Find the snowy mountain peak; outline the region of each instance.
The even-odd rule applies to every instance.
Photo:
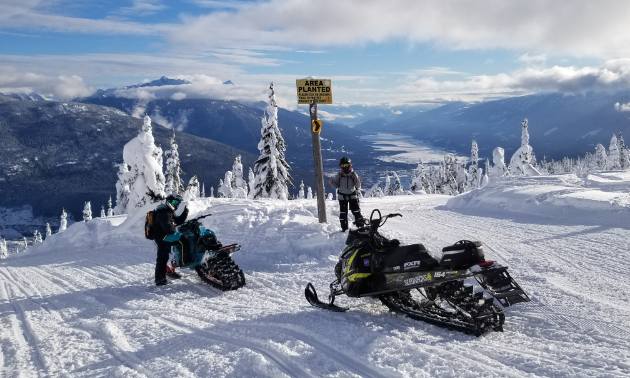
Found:
[[[222,83],[226,85],[231,85],[236,86],[236,84],[235,84],[230,80],[228,80]]]
[[[178,85],[193,84],[187,80],[179,79],[173,79],[162,76],[161,78],[153,81],[141,84],[133,85],[125,87],[125,89],[133,88],[148,87],[154,87],[170,85]]]

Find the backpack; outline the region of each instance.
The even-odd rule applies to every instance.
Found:
[[[147,213],[145,220],[145,235],[146,239],[153,240],[157,239],[156,238],[156,232],[157,224],[154,223],[157,215],[157,210],[152,210]]]

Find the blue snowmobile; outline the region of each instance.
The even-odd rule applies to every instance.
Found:
[[[246,284],[243,272],[231,258],[232,254],[240,250],[240,244],[233,244],[224,246],[218,241],[215,233],[211,230],[207,229],[201,224],[200,220],[212,214],[208,214],[187,221],[178,227],[178,231],[187,237],[189,241],[188,246],[176,245],[173,249],[173,253],[175,257],[175,265],[181,267],[186,267],[196,271],[202,281],[222,291],[235,290],[242,287]],[[182,265],[182,248],[188,248],[185,254],[187,265]]]

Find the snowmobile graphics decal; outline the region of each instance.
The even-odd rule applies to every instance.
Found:
[[[404,269],[407,269],[411,267],[417,267],[421,265],[421,261],[410,261],[412,262],[408,262],[404,263]]]
[[[430,281],[432,277],[430,273],[425,274],[427,275],[422,275],[408,279],[404,280],[405,285],[408,286]]]
[[[457,275],[458,273],[458,271],[453,271],[449,272],[443,271],[437,271],[439,272],[435,272],[434,276],[436,277],[434,278],[444,278],[448,275]]]

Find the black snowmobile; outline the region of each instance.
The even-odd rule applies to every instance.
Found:
[[[502,327],[505,318],[502,308],[495,303],[495,299],[504,307],[523,302],[529,302],[530,298],[509,275],[505,266],[493,261],[486,261],[481,243],[463,240],[443,249],[443,256],[439,262],[420,244],[401,246],[397,239],[387,239],[377,231],[388,219],[403,215],[399,214],[381,215],[380,210],[373,210],[368,226],[350,230],[345,246],[335,267],[336,279],[330,284],[329,303],[320,301],[312,284],[308,283],[305,290],[305,297],[311,305],[332,311],[343,312],[349,309],[334,304],[336,296],[344,294],[350,297],[376,297],[392,311],[439,326],[479,336],[488,331],[503,331]],[[491,297],[486,299],[483,292],[474,292],[473,286],[464,285],[464,280],[473,276]]]

